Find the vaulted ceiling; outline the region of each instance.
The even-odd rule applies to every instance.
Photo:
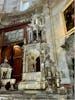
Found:
[[[25,10],[32,5],[39,2],[39,0],[0,0],[0,13],[3,12],[11,13],[12,12],[24,11]]]
[[[43,2],[49,1],[53,7],[54,6],[56,5],[60,2],[64,0],[0,0],[0,28],[4,27],[12,23],[16,22],[20,19],[23,19],[19,21],[21,21],[29,20],[24,18],[26,17],[27,19],[28,17],[26,16],[30,16],[29,15],[31,16],[31,10],[34,8],[38,8],[37,7],[39,8],[39,6],[41,6],[45,3]]]

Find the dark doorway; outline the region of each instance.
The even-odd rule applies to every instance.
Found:
[[[36,62],[36,72],[39,72],[40,70],[40,57],[37,57]]]
[[[73,57],[72,60],[72,68],[74,72],[74,65],[75,59]]]

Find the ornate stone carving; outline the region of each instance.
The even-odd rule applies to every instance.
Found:
[[[42,16],[34,15],[32,18],[31,24],[29,25],[28,30],[28,43],[39,42],[46,42],[46,37],[45,32],[46,34],[45,29],[44,23],[45,25],[44,21],[44,17],[41,15]]]
[[[34,44],[29,44],[26,46],[24,46],[25,51],[24,49],[25,54],[24,52],[25,56],[24,55],[25,58],[23,62],[24,62],[23,69],[24,69],[23,73],[24,71],[23,76],[22,78],[23,82],[21,81],[18,86],[18,89],[45,89],[47,85],[46,82],[47,84],[45,77],[45,72],[46,66],[49,67],[50,67],[50,64],[49,63],[47,64],[44,63],[49,59],[48,54],[49,56],[48,51],[49,51],[48,48],[49,50],[48,45],[47,43],[32,43]],[[39,74],[39,78],[38,76]],[[37,80],[38,79],[40,80]]]
[[[4,60],[4,64],[3,62],[0,66],[0,70],[1,74],[0,72],[2,86],[1,89],[2,91],[6,91],[5,85],[9,82],[10,82],[11,88],[11,90],[14,90],[13,84],[15,84],[16,80],[15,79],[11,79],[11,76],[12,68],[8,63],[8,61],[6,57]]]
[[[4,64],[3,62],[0,66],[1,72],[1,79],[10,79],[11,77],[12,68],[11,67],[7,62],[8,62],[6,58],[5,57]]]

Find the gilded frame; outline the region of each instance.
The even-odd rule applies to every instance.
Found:
[[[70,0],[70,1],[65,7],[62,11],[63,24],[65,33],[65,35],[70,35],[75,32],[75,27],[74,25],[71,29],[67,30],[66,22],[65,18],[64,13],[71,5],[74,1],[75,0]]]

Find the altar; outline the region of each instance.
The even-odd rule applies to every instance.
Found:
[[[24,42],[23,51],[23,66],[22,81],[18,84],[18,88],[19,90],[30,89],[45,89],[47,86],[47,82],[46,78],[47,74],[46,71],[46,67],[50,67],[50,61],[49,57],[50,49],[49,45],[46,41],[46,35],[44,21],[43,16],[34,15],[32,18],[31,25],[30,23],[27,29],[27,32],[28,44],[25,44]]]
[[[24,73],[23,77],[24,75],[24,80],[21,82],[20,83],[18,87],[20,87],[18,88],[22,90],[25,89],[45,89],[46,85],[46,83],[45,78],[43,81],[42,78],[42,73],[40,72],[34,72],[32,73]]]
[[[38,43],[37,44],[33,44],[25,46],[24,47],[24,55],[23,62],[24,60],[23,64],[23,68],[22,81],[19,83],[18,88],[19,90],[30,89],[45,89],[47,86],[47,80],[45,78],[46,75],[45,70],[45,66],[46,68],[45,62],[44,64],[47,55],[46,52],[48,49],[48,47],[46,43],[40,43],[42,44]]]

